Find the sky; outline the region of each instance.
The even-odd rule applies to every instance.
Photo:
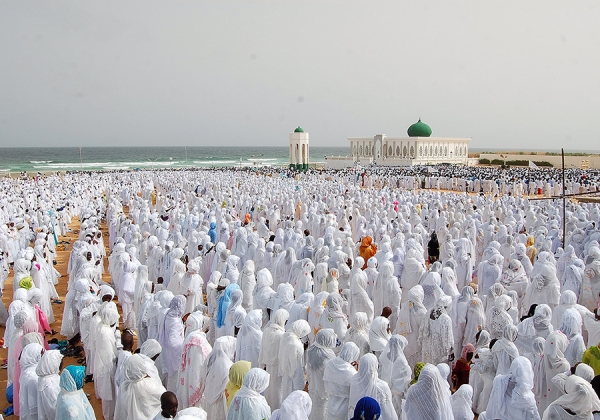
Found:
[[[593,0],[576,1],[446,1],[265,0],[223,1],[40,1],[2,0],[0,10],[0,146],[287,146],[289,133],[299,124],[309,133],[312,146],[347,146],[347,138],[374,135],[405,136],[407,127],[421,118],[432,127],[434,137],[472,137],[470,148],[600,150],[600,30],[600,2]]]

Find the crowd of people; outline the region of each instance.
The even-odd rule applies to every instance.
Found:
[[[368,172],[267,170],[260,172],[228,170],[85,173],[0,181],[0,288],[12,274],[13,297],[8,309],[0,306],[0,320],[6,327],[3,346],[8,348],[7,373],[15,414],[25,419],[96,419],[82,386],[91,381],[105,420],[192,419],[229,420],[295,419],[363,420],[430,419],[587,419],[600,418],[600,238],[598,205],[568,200],[564,214],[562,200],[548,198],[562,193],[562,174],[555,170],[494,169],[439,165],[433,172],[426,168],[371,168]],[[596,171],[567,170],[565,190],[568,194],[596,191],[600,176]],[[56,246],[74,223],[78,223],[65,277],[55,269]],[[63,310],[60,332],[67,342],[46,341],[55,319],[53,310]],[[63,304],[55,288],[59,281],[68,283]],[[63,355],[78,357],[78,365],[62,367]],[[527,194],[535,194],[549,199],[533,201]]]

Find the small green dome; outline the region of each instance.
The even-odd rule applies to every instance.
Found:
[[[409,137],[430,137],[432,133],[432,131],[430,127],[426,124],[422,122],[420,118],[419,118],[418,122],[417,122],[413,124],[408,128],[407,133]]]
[[[294,131],[294,132],[299,133],[303,133],[304,131],[299,125]]]

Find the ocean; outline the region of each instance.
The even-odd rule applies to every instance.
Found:
[[[0,148],[0,172],[41,172],[87,170],[132,170],[139,169],[196,167],[200,168],[223,167],[242,167],[265,166],[280,167],[289,165],[289,151],[287,147],[129,147],[111,147],[81,148],[81,158],[78,147],[33,148]],[[346,147],[310,147],[310,163],[323,164],[325,155],[346,155],[350,150]]]
[[[84,170],[132,170],[139,169],[195,167],[200,168],[223,167],[253,167],[258,166],[287,167],[289,163],[289,152],[287,147],[117,147],[84,147],[80,150],[76,147],[44,147],[14,148],[0,148],[0,173],[19,172],[26,171],[31,173]],[[310,163],[325,164],[324,156],[347,156],[350,151],[348,147],[310,147]],[[480,152],[498,150],[470,148],[470,152]],[[593,154],[599,151],[585,151]]]

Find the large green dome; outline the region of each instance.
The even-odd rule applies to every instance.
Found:
[[[294,132],[299,133],[303,133],[304,131],[299,125],[294,131]]]
[[[420,118],[419,118],[418,122],[417,122],[413,124],[408,128],[407,133],[409,137],[430,137],[432,133],[432,131],[430,127],[426,124],[422,122]]]

